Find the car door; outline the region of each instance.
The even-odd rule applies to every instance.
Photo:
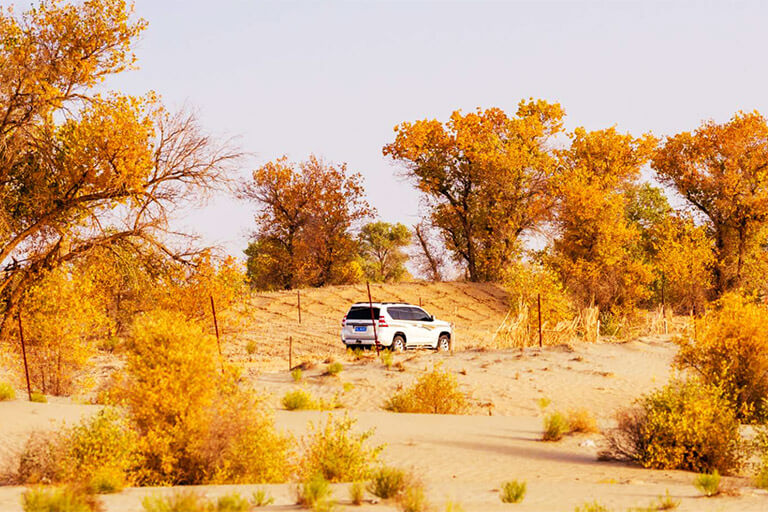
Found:
[[[414,339],[415,343],[422,345],[433,345],[436,341],[436,335],[433,336],[434,327],[432,317],[422,309],[417,307],[409,307],[409,312],[408,313],[413,325]]]

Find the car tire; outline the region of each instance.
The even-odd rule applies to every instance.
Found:
[[[397,352],[401,352],[405,351],[406,347],[406,342],[404,336],[397,334],[399,335],[394,336],[392,343],[390,346],[390,350]]]
[[[451,347],[450,336],[446,334],[442,334],[439,338],[437,343],[436,350],[439,352],[448,352]]]

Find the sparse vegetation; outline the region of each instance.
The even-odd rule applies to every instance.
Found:
[[[181,490],[176,490],[166,496],[154,495],[145,497],[141,502],[145,512],[209,512],[212,504],[200,494],[191,491]]]
[[[258,346],[257,342],[254,340],[249,340],[246,345],[246,351],[249,356],[251,356],[257,352]]]
[[[40,403],[46,403],[49,401],[48,400],[45,394],[38,392],[32,391],[30,401]]]
[[[556,411],[546,415],[544,419],[544,431],[542,439],[545,441],[558,441],[568,432],[569,426],[566,417],[561,413]]]
[[[302,389],[296,389],[285,394],[282,400],[283,407],[288,410],[296,410],[319,409],[321,404],[308,392]]]
[[[101,509],[101,505],[98,499],[80,489],[72,487],[64,487],[44,488],[40,487],[27,490],[22,494],[22,508],[24,512],[97,512]]]
[[[124,468],[110,467],[103,467],[95,471],[88,481],[87,488],[90,493],[95,494],[109,494],[119,492],[126,486],[126,476]]]
[[[375,464],[383,448],[382,446],[370,447],[368,441],[373,433],[373,429],[359,434],[351,432],[356,421],[345,415],[339,419],[329,414],[323,426],[311,424],[309,433],[304,441],[304,454],[299,464],[300,472],[306,478],[312,475],[320,475],[326,480],[333,483],[347,481],[365,480],[370,476],[371,466]]]
[[[303,377],[303,373],[301,368],[294,368],[291,372],[291,376],[294,382],[299,382],[301,381]]]
[[[569,433],[595,433],[599,432],[596,420],[593,414],[586,409],[570,409],[567,413],[567,417],[566,421],[568,426]]]
[[[711,473],[702,473],[697,476],[694,481],[694,486],[707,497],[711,497],[720,493],[720,483],[721,479],[719,471],[715,470]]]
[[[325,375],[336,376],[342,372],[344,367],[342,363],[338,362],[331,362],[326,368]]]
[[[739,423],[734,412],[716,390],[694,381],[672,383],[640,399],[635,407],[622,410],[618,415],[618,427],[606,435],[610,446],[606,456],[633,460],[648,468],[665,469],[682,469],[694,471],[734,471],[740,467],[743,460],[745,447],[739,432]]]
[[[350,485],[349,490],[350,500],[354,505],[359,506],[363,503],[365,495],[365,483],[361,481],[355,481]]]
[[[305,508],[311,509],[316,512],[327,512],[334,509],[335,503],[332,498],[332,491],[328,482],[321,474],[317,474],[310,477],[298,485],[296,490],[297,496],[297,504]]]
[[[399,496],[405,489],[409,480],[409,475],[403,470],[391,467],[383,466],[374,472],[369,483],[368,490],[373,495],[383,499],[390,499]]]
[[[389,370],[392,368],[394,359],[393,352],[388,350],[384,350],[380,355],[381,361],[387,370]]]
[[[574,512],[610,512],[610,509],[603,505],[599,502],[595,500],[595,501],[587,503],[582,504],[581,506],[577,506],[574,510]]]
[[[255,508],[267,506],[274,502],[274,498],[268,494],[265,489],[258,489],[252,493],[251,503]]]
[[[524,499],[527,488],[527,483],[523,481],[511,480],[513,481],[508,481],[502,484],[500,498],[503,503],[519,503]]]
[[[398,509],[402,512],[426,512],[432,509],[432,507],[427,498],[424,487],[420,482],[416,481],[417,482],[410,482],[403,491],[397,498]]]
[[[250,512],[252,505],[246,498],[242,497],[239,493],[235,492],[218,497],[215,502],[215,512]]]
[[[395,412],[425,413],[438,414],[461,414],[467,411],[468,405],[466,395],[460,390],[455,375],[448,371],[435,367],[432,371],[422,375],[412,387],[396,393],[385,403],[385,409]]]

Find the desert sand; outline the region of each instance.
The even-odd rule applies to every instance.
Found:
[[[395,355],[395,362],[401,362],[406,371],[389,370],[371,353],[364,361],[340,358],[346,368],[337,376],[323,376],[323,363],[305,371],[301,382],[295,383],[287,370],[249,373],[256,387],[268,393],[276,411],[276,424],[299,437],[306,432],[309,423],[322,421],[327,414],[348,414],[357,419],[355,430],[376,429],[370,442],[387,445],[381,458],[388,463],[412,470],[425,484],[436,510],[443,510],[448,500],[460,503],[465,511],[573,511],[575,507],[595,500],[616,511],[646,506],[667,492],[681,502],[678,511],[768,511],[768,494],[753,487],[747,477],[724,478],[733,495],[704,499],[692,484],[695,475],[689,472],[648,470],[629,464],[596,460],[601,444],[601,434],[578,434],[555,443],[541,442],[543,412],[539,398],[551,400],[548,409],[586,408],[594,413],[603,429],[612,425],[615,409],[631,403],[637,396],[666,383],[673,376],[669,367],[676,349],[668,336],[651,336],[624,343],[605,342],[516,350],[466,350],[448,356],[420,350]],[[390,413],[380,406],[400,386],[409,384],[436,364],[456,374],[462,389],[471,396],[473,406],[470,415],[455,416]],[[32,430],[52,429],[64,422],[75,422],[98,408],[62,399],[46,404],[31,404],[19,399],[0,403],[0,456],[9,462]],[[259,486],[201,486],[193,489],[212,497],[234,491],[247,495],[258,487],[267,488],[277,501],[262,510],[298,510],[293,497],[293,484]],[[339,399],[343,407],[332,412],[282,410],[279,403],[285,391],[302,387],[319,397]],[[132,512],[141,510],[141,499],[148,494],[173,492],[169,489],[136,488],[103,497],[107,512]],[[523,503],[503,505],[498,498],[500,483],[514,479],[527,481],[528,489]],[[378,502],[356,507],[349,504],[346,484],[334,485],[335,495],[342,510],[396,510],[395,504]],[[0,511],[19,512],[21,487],[0,487]]]

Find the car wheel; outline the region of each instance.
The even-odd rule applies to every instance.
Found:
[[[436,350],[440,352],[448,352],[450,349],[450,336],[444,334],[439,337],[437,345]]]
[[[404,337],[401,335],[396,335],[393,339],[392,343],[390,346],[390,350],[397,352],[403,352],[406,348],[406,343]]]

